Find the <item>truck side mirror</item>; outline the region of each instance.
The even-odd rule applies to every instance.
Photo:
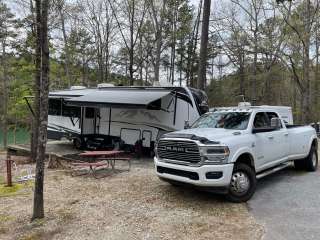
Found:
[[[203,114],[209,111],[209,106],[208,105],[204,100],[199,106],[201,114]]]
[[[281,122],[280,118],[271,118],[271,127],[275,129],[280,129],[281,127]]]
[[[190,127],[189,121],[187,119],[184,123],[184,129],[189,129]]]

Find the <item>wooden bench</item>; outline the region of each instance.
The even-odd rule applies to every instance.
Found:
[[[74,166],[77,167],[81,167],[85,169],[88,167],[89,167],[88,171],[85,172],[80,174],[75,171],[74,171],[70,174],[73,176],[79,176],[84,175],[91,174],[96,178],[102,178],[98,176],[97,171],[103,169],[108,169],[111,165],[111,169],[114,173],[115,169],[115,165],[116,161],[124,161],[128,162],[128,169],[125,171],[130,171],[131,167],[131,158],[124,158],[120,157],[118,158],[100,158],[96,159],[101,161],[97,162],[76,162],[70,163]]]
[[[108,157],[109,158],[105,158],[101,157],[103,158],[98,158],[99,160],[106,161],[109,163],[110,163],[111,166],[113,170],[115,169],[115,165],[116,161],[126,161],[128,164],[128,170],[126,171],[130,171],[131,167],[131,158],[129,157],[116,157],[112,158]]]
[[[92,162],[88,161],[73,163],[74,166],[83,167],[89,167],[89,173],[91,173],[96,177],[97,168],[102,167],[109,168],[110,165],[112,169],[113,172],[115,169],[115,165],[116,161],[127,161],[129,165],[128,171],[130,171],[131,165],[131,157],[124,156],[120,156],[124,153],[124,151],[116,150],[112,150],[110,151],[87,151],[79,154],[79,156],[87,158],[93,160]]]
[[[80,174],[78,172],[80,171],[74,171],[70,174],[73,176],[79,176],[83,175],[92,174],[95,178],[99,178],[97,176],[97,172],[98,168],[101,169],[100,167],[108,168],[110,164],[108,161],[102,161],[98,162],[74,162],[70,164],[76,167],[82,167],[81,171],[83,168],[89,167],[88,171],[85,172]]]

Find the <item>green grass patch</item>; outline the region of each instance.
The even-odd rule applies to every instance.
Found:
[[[0,197],[13,195],[23,188],[23,185],[21,184],[13,184],[13,186],[12,187],[8,187],[3,184],[1,185],[0,186]]]
[[[30,233],[20,238],[20,240],[38,240],[43,239],[42,236],[42,234],[38,232],[33,232],[31,233]]]
[[[4,184],[6,179],[5,178],[4,176],[0,175],[0,184]]]
[[[28,188],[30,188],[34,186],[34,181],[28,181],[24,183],[19,183],[13,184],[13,186],[12,187],[8,187],[4,184],[1,184],[0,187],[0,198],[3,197],[8,197],[13,196],[20,195],[21,190]]]
[[[6,215],[0,214],[0,223],[5,223],[14,219],[13,217]]]

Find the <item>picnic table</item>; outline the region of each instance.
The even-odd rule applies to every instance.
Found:
[[[79,154],[79,156],[86,158],[91,161],[86,161],[76,162],[72,163],[73,166],[80,167],[84,168],[89,167],[89,174],[91,173],[93,176],[97,178],[96,174],[98,169],[101,169],[101,167],[105,168],[109,168],[111,166],[113,172],[115,168],[116,161],[124,161],[128,162],[128,171],[130,171],[131,165],[131,158],[129,157],[122,156],[120,155],[124,153],[124,151],[116,150],[112,150],[110,151],[86,151],[82,153]]]

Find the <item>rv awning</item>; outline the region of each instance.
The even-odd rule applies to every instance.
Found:
[[[125,89],[121,90],[117,89],[111,90],[98,90],[83,96],[66,99],[66,104],[76,106],[99,107],[105,107],[124,108],[122,107],[131,108],[146,108],[156,101],[170,94],[173,91],[167,90],[152,90],[130,89],[131,90]]]

